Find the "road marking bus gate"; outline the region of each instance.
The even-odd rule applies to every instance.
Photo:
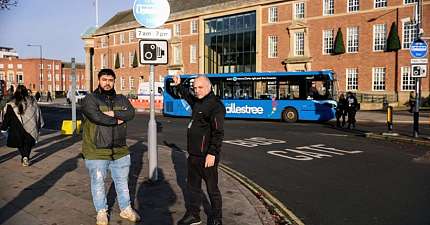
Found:
[[[349,151],[338,149],[331,147],[327,147],[326,148],[324,144],[315,144],[315,145],[296,147],[296,149],[289,149],[289,148],[282,150],[269,151],[266,153],[273,155],[289,159],[301,161],[304,161],[316,159],[320,159],[326,157],[330,158],[334,155],[340,155],[355,154],[362,153],[362,151]],[[297,155],[287,155],[291,152],[299,154]]]
[[[241,139],[222,141],[225,143],[251,148],[252,147],[262,146],[264,145],[279,144],[286,143],[286,141],[273,139],[270,139],[262,137],[253,137],[251,138]]]

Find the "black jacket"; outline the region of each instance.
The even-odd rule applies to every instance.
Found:
[[[127,98],[123,95],[113,93],[112,95],[108,95],[101,92],[100,89],[96,89],[94,92],[88,95],[83,99],[82,110],[84,115],[83,130],[83,153],[85,158],[90,159],[107,159],[111,158],[116,159],[128,154],[128,151],[126,141],[127,122],[133,119],[135,115],[135,110]],[[107,111],[114,111],[114,117],[111,117],[104,114]],[[121,124],[117,123],[118,119],[125,122]]]
[[[208,154],[215,155],[218,162],[222,143],[224,136],[223,123],[224,125],[225,108],[223,103],[211,92],[202,99],[199,99],[190,93],[189,89],[182,86],[177,87],[180,96],[186,100],[192,109],[192,115],[188,126],[187,139],[188,152],[191,156],[204,157]]]
[[[1,130],[8,130],[7,146],[13,148],[19,148],[24,146],[29,146],[31,147],[35,145],[35,139],[27,132],[26,131],[23,126],[19,119],[17,117],[12,107],[13,106],[8,105],[6,111],[4,115],[3,122],[1,126]]]

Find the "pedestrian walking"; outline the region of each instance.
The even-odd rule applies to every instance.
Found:
[[[120,217],[133,222],[139,221],[140,217],[136,211],[131,206],[128,184],[129,171],[131,162],[130,157],[129,150],[126,144],[126,138],[127,122],[132,120],[135,115],[135,110],[129,101],[124,95],[118,94],[114,91],[115,75],[114,70],[108,69],[102,69],[98,74],[98,88],[84,98],[82,109],[84,117],[83,128],[83,136],[82,153],[85,160],[85,164],[89,172],[91,183],[91,190],[93,202],[97,213],[96,220],[97,225],[108,225],[108,216],[107,212],[108,208],[104,182],[108,169],[114,182],[120,209]]]
[[[53,101],[52,98],[51,93],[49,90],[47,93],[47,102],[50,102],[48,101],[52,102]]]
[[[30,154],[32,148],[38,140],[40,129],[44,124],[40,109],[34,98],[28,95],[28,91],[24,85],[18,85],[15,92],[10,100],[6,105],[4,109],[5,113],[4,114],[3,122],[0,129],[8,131],[7,146],[13,148],[17,148],[21,155],[21,162],[23,166],[30,166]]]
[[[37,102],[39,102],[41,97],[41,95],[39,91],[37,91],[35,95],[35,98]]]
[[[345,97],[343,93],[341,94],[340,95],[337,103],[336,112],[336,126],[339,127],[344,127],[345,125],[345,117],[347,113],[347,109],[346,111],[347,106],[347,102]],[[340,118],[342,118],[342,122],[341,123]]]
[[[355,115],[356,117],[356,112],[358,109],[359,104],[356,98],[352,93],[353,92],[348,92],[346,100],[347,104],[348,122],[348,129],[351,129],[351,124],[354,129],[356,126],[356,122]]]
[[[188,127],[187,138],[188,136],[187,149],[189,155],[187,161],[187,185],[189,193],[189,205],[184,216],[178,223],[178,225],[192,225],[201,223],[200,215],[200,210],[202,199],[201,183],[203,179],[206,184],[212,210],[212,218],[209,218],[208,225],[222,225],[222,199],[220,191],[218,187],[218,166],[220,158],[221,145],[224,137],[223,123],[225,114],[225,109],[223,103],[212,93],[210,80],[205,76],[199,75],[193,82],[194,95],[192,95],[187,87],[180,85],[181,79],[178,75],[174,77],[175,92],[178,93],[179,97],[184,98],[192,108],[192,115]]]

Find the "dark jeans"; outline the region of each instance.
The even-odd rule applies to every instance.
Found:
[[[348,127],[349,129],[352,123],[353,127],[355,127],[356,121],[355,117],[356,115],[356,110],[350,109],[348,111]]]
[[[30,158],[30,154],[32,146],[33,145],[27,144],[24,142],[23,146],[18,148],[18,150],[20,153],[22,158],[27,157],[28,159]]]
[[[346,114],[345,110],[337,110],[336,113],[336,119],[337,123],[335,124],[339,127],[342,126],[342,128],[345,124],[345,120]],[[340,118],[342,118],[342,123],[340,122]]]
[[[201,204],[202,204],[202,188],[201,190],[202,179],[205,181],[212,209],[213,217],[216,219],[222,219],[222,199],[220,191],[218,187],[218,166],[217,162],[214,166],[208,168],[204,168],[205,159],[197,157],[190,156],[187,161],[188,177],[187,182],[189,193],[189,207],[188,211],[195,216],[199,216]]]

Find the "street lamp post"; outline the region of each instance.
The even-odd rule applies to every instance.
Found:
[[[42,82],[43,82],[41,78],[42,75],[43,77],[43,64],[42,59],[43,61],[42,54],[42,45],[33,44],[29,44],[26,46],[33,47],[39,47],[40,53],[40,66],[39,64],[40,70],[40,74],[39,76],[40,82],[38,90],[41,91]]]

